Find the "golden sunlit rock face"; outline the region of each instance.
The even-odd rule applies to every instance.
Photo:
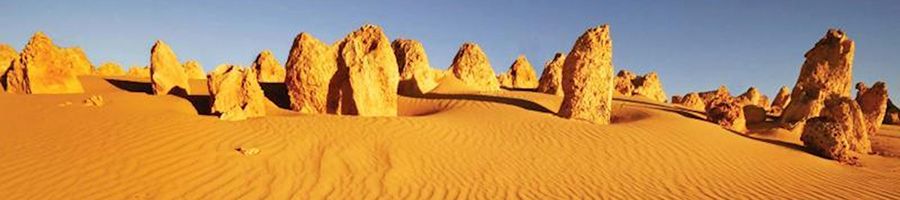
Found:
[[[203,69],[202,65],[198,61],[194,60],[189,60],[182,65],[184,69],[186,76],[190,79],[206,79],[206,74]]]
[[[845,131],[846,127],[840,122],[833,118],[821,116],[809,119],[804,127],[801,138],[805,147],[815,154],[844,163],[854,164],[858,158],[857,154],[851,150],[849,141],[851,136]]]
[[[246,69],[239,66],[231,65],[220,65],[214,71],[210,73],[207,82],[210,94],[211,106],[211,112],[218,115],[221,120],[232,121],[243,120],[248,118],[265,116],[266,111],[265,106],[266,99],[260,86],[254,70]]]
[[[419,95],[427,93],[433,89],[438,85],[438,82],[442,77],[446,73],[440,70],[432,69],[429,63],[427,55],[422,44],[416,40],[404,39],[396,39],[391,43],[397,61],[400,73],[400,81],[398,87],[398,93],[406,95]]]
[[[695,110],[704,111],[706,110],[706,106],[703,99],[702,99],[698,93],[694,92],[686,94],[683,98],[678,96],[673,97],[672,102],[674,104],[679,104],[691,109]]]
[[[767,96],[763,95],[754,87],[750,87],[746,92],[736,97],[735,97],[738,102],[743,105],[752,105],[757,106],[764,109],[769,107],[768,98]]]
[[[706,112],[708,120],[721,126],[734,131],[741,132],[747,131],[746,124],[746,120],[742,104],[730,98],[720,99],[708,105]]]
[[[339,85],[337,81],[332,79],[337,70],[337,64],[335,51],[328,45],[320,41],[308,33],[300,33],[295,38],[286,65],[286,75],[285,82],[290,98],[290,106],[292,110],[304,113],[314,114],[337,113]]]
[[[779,90],[772,102],[770,106],[770,113],[772,113],[776,115],[781,115],[781,111],[782,112],[784,107],[790,102],[790,95],[791,89],[786,86],[782,86]]]
[[[468,87],[481,91],[496,91],[500,89],[499,81],[497,79],[494,71],[486,55],[478,45],[474,43],[464,43],[459,49],[453,60],[451,65],[448,70],[451,73],[458,79],[462,81]]]
[[[524,55],[519,55],[510,67],[508,71],[497,77],[501,87],[513,89],[533,89],[537,87],[538,83],[538,79],[533,68],[530,63]]]
[[[98,68],[94,70],[93,74],[101,76],[122,76],[126,75],[126,73],[118,63],[112,62],[106,62],[101,64]]]
[[[872,150],[866,119],[863,114],[861,109],[857,103],[848,97],[832,96],[824,101],[824,108],[821,113],[821,116],[833,119],[839,124],[840,130],[839,134],[846,135],[849,146],[849,150],[864,154],[869,154]],[[810,135],[815,133],[806,133]]]
[[[188,81],[188,77],[185,72],[184,68],[181,64],[173,51],[167,44],[158,39],[151,49],[150,72],[150,76],[154,94],[159,95],[166,95],[172,92],[177,95],[185,95],[190,93],[190,89]]]
[[[397,116],[397,91],[399,80],[399,68],[390,42],[379,26],[366,25],[345,37],[340,47],[337,61],[338,71],[335,77],[340,85],[340,113],[347,115],[372,116]]]
[[[126,75],[131,77],[138,78],[149,78],[150,76],[150,70],[149,66],[131,66],[127,72]]]
[[[6,85],[7,73],[12,66],[14,62],[18,59],[18,54],[14,48],[6,44],[0,44],[0,92],[6,91]]]
[[[563,69],[562,87],[564,95],[558,115],[562,117],[586,121],[596,124],[610,124],[611,118],[613,87],[612,42],[609,36],[609,25],[603,25],[598,27],[591,28],[578,38],[566,59]]]
[[[822,109],[822,102],[827,98],[833,95],[849,97],[852,84],[852,73],[855,45],[853,41],[841,30],[837,29],[829,29],[826,33],[824,37],[819,40],[812,49],[805,54],[806,60],[801,67],[800,74],[791,94],[791,101],[785,108],[782,115],[781,121],[785,123],[796,123],[812,117],[818,116]]]
[[[619,95],[632,96],[641,96],[660,102],[666,102],[667,96],[663,89],[660,81],[656,72],[650,72],[642,76],[638,76],[632,72],[625,70],[620,70],[617,74],[615,80],[615,90]]]
[[[73,93],[81,93],[84,91],[77,77],[78,73],[70,67],[66,54],[58,47],[54,45],[51,39],[41,32],[37,32],[32,37],[21,53],[17,62],[13,63],[12,71],[8,72],[7,79],[8,92],[23,94],[50,94]]]
[[[540,78],[538,86],[536,90],[543,93],[552,94],[559,96],[563,96],[562,83],[562,73],[563,65],[566,59],[566,55],[562,53],[556,53],[552,59],[546,63],[544,69]]]
[[[284,82],[286,73],[285,69],[281,64],[275,57],[270,50],[264,50],[258,55],[251,66],[251,69],[256,71],[257,79],[261,82],[273,83],[276,82]]]
[[[855,100],[858,104],[866,120],[868,129],[867,131],[870,136],[874,136],[878,131],[880,129],[885,117],[888,106],[888,90],[885,82],[878,81],[874,83],[870,89],[862,82],[857,83],[856,87],[858,90]]]
[[[77,76],[86,75],[90,75],[94,71],[93,66],[89,60],[87,56],[81,48],[77,47],[72,47],[68,48],[61,48],[61,51],[64,57],[65,63]]]

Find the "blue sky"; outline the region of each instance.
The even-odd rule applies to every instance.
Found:
[[[720,84],[727,85],[735,96],[753,85],[770,96],[782,85],[792,87],[797,78],[804,53],[831,27],[843,28],[857,44],[853,79],[870,83],[876,80],[888,81],[891,95],[896,100],[900,94],[900,1],[631,1],[473,1],[465,0],[438,2],[406,1],[280,1],[244,0],[190,1],[81,1],[1,0],[0,5],[0,43],[8,43],[20,50],[34,31],[44,31],[60,46],[82,46],[96,66],[105,61],[115,61],[127,66],[148,64],[150,46],[158,38],[170,44],[181,60],[196,59],[208,70],[221,63],[249,64],[261,50],[271,49],[281,62],[285,61],[294,36],[301,32],[308,32],[325,41],[334,41],[366,23],[381,25],[391,39],[402,37],[420,40],[425,46],[433,67],[445,69],[462,42],[477,42],[484,49],[497,73],[504,72],[519,54],[525,54],[539,72],[554,53],[568,51],[577,37],[587,28],[606,23],[610,24],[614,47],[614,63],[617,69],[627,69],[641,73],[657,70],[669,95],[716,88]]]

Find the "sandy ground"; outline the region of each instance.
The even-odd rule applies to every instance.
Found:
[[[0,95],[0,196],[5,199],[337,199],[554,199],[562,198],[661,199],[900,199],[900,126],[885,126],[873,142],[879,154],[863,156],[861,166],[848,166],[804,152],[796,134],[771,129],[749,137],[734,133],[702,120],[703,115],[697,112],[635,98],[616,98],[614,124],[602,126],[558,118],[552,114],[559,107],[560,97],[524,91],[507,91],[487,94],[472,92],[452,80],[444,81],[432,95],[400,98],[400,117],[360,117],[298,114],[282,108],[287,106],[285,88],[279,84],[262,84],[270,100],[269,116],[236,122],[227,122],[208,115],[205,80],[193,80],[191,97],[149,96],[147,79],[81,77],[86,93],[74,95]],[[93,95],[101,95],[107,104],[100,107],[84,106],[81,101]],[[258,150],[258,154],[245,154],[236,149]]]

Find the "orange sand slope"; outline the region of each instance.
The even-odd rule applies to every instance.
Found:
[[[559,107],[560,97],[523,91],[507,91],[489,94],[472,93],[453,81],[445,81],[431,94],[420,97],[400,97],[400,112],[405,117],[353,117],[326,115],[304,115],[284,110],[284,88],[278,84],[263,85],[272,103],[269,110],[276,115],[235,122],[222,121],[213,116],[199,115],[206,100],[204,80],[191,81],[193,96],[185,97],[145,95],[150,86],[141,80],[115,79],[109,81],[96,77],[80,77],[87,93],[68,95],[20,95],[0,94],[0,138],[0,195],[10,199],[302,199],[329,197],[333,199],[395,198],[418,199],[452,199],[645,198],[688,198],[895,199],[900,198],[900,165],[897,157],[863,156],[862,167],[847,166],[805,152],[795,143],[741,136],[696,118],[697,114],[682,109],[632,98],[616,98],[613,125],[602,126],[558,118],[552,114]],[[872,141],[883,148],[898,147],[899,127],[888,126],[881,132],[895,138]],[[106,105],[99,107],[84,106],[81,101],[93,95],[103,95]]]

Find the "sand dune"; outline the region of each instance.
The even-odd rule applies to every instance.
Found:
[[[186,97],[148,95],[149,80],[120,77],[102,78],[83,75],[84,94],[48,95],[22,95],[0,94],[0,120],[6,123],[0,126],[0,194],[9,199],[374,199],[554,199],[558,198],[665,199],[900,199],[900,162],[895,153],[900,147],[900,127],[886,125],[872,143],[887,156],[864,156],[861,167],[848,166],[804,152],[789,133],[771,133],[747,138],[703,120],[699,112],[634,97],[615,97],[613,124],[601,126],[554,116],[561,100],[559,96],[523,91],[477,92],[454,80],[444,80],[430,95],[400,97],[399,117],[358,117],[327,115],[305,115],[286,110],[283,84],[262,85],[271,101],[267,117],[235,122],[222,121],[208,115],[205,80],[191,80],[191,94]],[[106,104],[101,107],[82,106],[81,101],[93,95],[102,95]],[[236,148],[260,150],[254,155],[241,154]]]

